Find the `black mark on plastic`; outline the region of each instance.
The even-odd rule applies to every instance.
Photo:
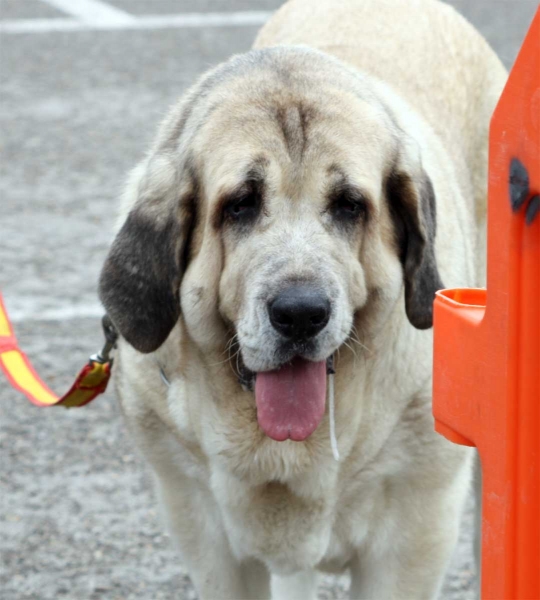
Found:
[[[527,225],[531,225],[540,212],[540,195],[537,194],[531,198],[526,210],[526,221]]]
[[[510,171],[509,187],[510,189],[510,197],[512,209],[515,212],[519,210],[529,195],[529,176],[526,168],[520,160],[514,157],[511,162]]]

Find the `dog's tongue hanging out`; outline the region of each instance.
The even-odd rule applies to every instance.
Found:
[[[296,358],[291,363],[284,365],[278,370],[258,373],[256,378],[255,389],[258,422],[263,431],[271,438],[277,441],[282,441],[289,438],[295,441],[303,441],[312,434],[318,426],[325,412],[326,388],[326,361],[314,362]]]

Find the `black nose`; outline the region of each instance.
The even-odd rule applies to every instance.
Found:
[[[294,285],[288,288],[277,296],[268,306],[270,320],[274,328],[282,335],[295,341],[307,340],[315,336],[327,325],[330,315],[330,302],[320,291],[309,286]]]

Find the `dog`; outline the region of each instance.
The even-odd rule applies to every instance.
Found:
[[[116,387],[126,419],[137,445],[151,465],[167,525],[201,599],[309,599],[316,593],[316,571],[351,572],[351,599],[436,599],[457,538],[460,518],[472,476],[473,450],[451,444],[434,432],[431,408],[432,308],[435,292],[443,287],[484,285],[488,130],[490,118],[506,80],[506,71],[483,38],[453,8],[436,0],[288,0],[261,30],[251,51],[233,58],[202,76],[163,121],[151,150],[130,175],[123,198],[120,223],[100,278],[100,298],[121,336],[116,359]]]

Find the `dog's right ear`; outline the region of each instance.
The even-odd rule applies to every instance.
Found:
[[[190,238],[195,219],[196,194],[195,185],[179,185],[174,167],[163,157],[154,157],[139,166],[129,188],[128,195],[135,195],[136,199],[130,212],[112,244],[101,273],[99,285],[100,298],[119,333],[138,351],[146,353],[154,351],[161,346],[178,320],[180,313],[179,291],[182,275],[188,259]]]
[[[434,189],[431,180],[422,167],[419,152],[411,149],[411,145],[405,144],[386,182],[386,191],[396,232],[396,240],[404,277],[406,314],[411,324],[418,329],[429,329],[433,323],[433,304],[436,292],[444,287],[439,274],[435,252],[436,222],[436,201]]]

